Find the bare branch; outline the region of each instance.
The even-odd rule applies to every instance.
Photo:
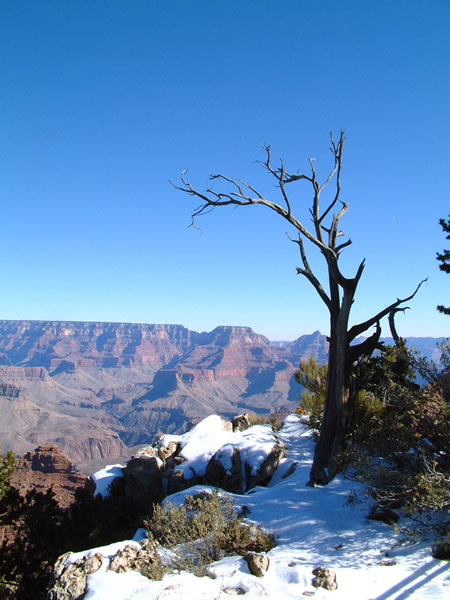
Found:
[[[397,345],[400,343],[401,339],[396,330],[395,323],[395,314],[398,312],[404,312],[410,308],[408,307],[405,307],[401,308],[394,308],[389,312],[388,319],[390,330],[395,343]]]
[[[212,175],[209,179],[213,181],[218,180],[225,181],[235,189],[227,193],[223,192],[217,192],[210,188],[207,189],[205,193],[198,192],[185,178],[186,171],[183,171],[181,178],[183,186],[178,186],[170,182],[175,188],[188,194],[198,197],[204,203],[194,211],[192,215],[194,224],[196,218],[209,212],[212,207],[232,205],[241,206],[246,206],[259,204],[269,208],[281,216],[286,220],[300,233],[323,252],[327,252],[327,247],[322,240],[317,238],[305,228],[303,224],[299,221],[291,214],[289,205],[285,208],[276,203],[267,200],[252,187],[240,180],[234,180],[221,174]],[[245,192],[244,188],[248,189],[255,194],[256,197],[252,197]]]
[[[379,322],[377,322],[375,332],[361,343],[353,345],[349,347],[347,361],[349,366],[353,366],[356,362],[360,363],[371,356],[376,349],[382,350],[383,346],[379,342],[382,330]]]
[[[340,135],[340,139],[337,145],[334,141],[333,136],[331,131],[330,136],[332,146],[330,149],[333,154],[335,158],[335,166],[326,182],[323,187],[329,183],[336,172],[337,172],[336,179],[336,190],[334,198],[321,217],[321,221],[323,221],[334,207],[339,199],[341,187],[340,186],[340,179],[342,164],[342,155],[344,143],[345,139],[343,130],[341,130]]]
[[[347,241],[341,244],[335,248],[335,251],[338,256],[339,256],[340,252],[346,247],[347,247],[352,244],[352,240],[350,239],[347,240]]]
[[[288,238],[299,246],[300,253],[304,267],[304,269],[297,267],[297,274],[301,274],[307,278],[316,290],[322,300],[330,311],[331,309],[331,301],[329,297],[326,293],[318,279],[314,275],[312,271],[308,262],[304,246],[303,239],[299,233],[298,240],[293,240],[288,234]]]
[[[419,283],[415,290],[411,295],[406,298],[402,299],[398,299],[389,306],[383,310],[373,317],[362,323],[354,326],[349,330],[347,338],[349,344],[359,335],[360,335],[370,327],[394,310],[403,303],[407,302],[413,298],[416,294],[420,288],[427,280],[427,278]]]

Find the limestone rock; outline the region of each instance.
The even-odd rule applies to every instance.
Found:
[[[232,423],[232,428],[234,432],[238,431],[238,432],[247,430],[251,425],[249,420],[247,414],[243,414],[237,416],[233,418]]]
[[[336,572],[332,570],[320,567],[313,569],[313,575],[315,575],[312,581],[312,585],[317,588],[321,587],[327,590],[332,591],[336,590],[338,586],[336,576]]]
[[[85,597],[87,582],[87,576],[99,570],[102,565],[102,556],[97,553],[92,556],[86,556],[70,564],[65,564],[71,553],[67,553],[58,558],[53,570],[52,578],[47,596],[47,600],[81,600]]]
[[[155,458],[156,456],[156,452],[153,446],[146,446],[144,447],[139,449],[136,453],[132,458]]]
[[[173,441],[171,441],[166,445],[160,445],[158,449],[158,455],[161,459],[164,463],[165,462],[170,458],[174,456],[179,450],[179,445]]]
[[[259,577],[263,577],[267,571],[270,563],[269,559],[266,554],[247,553],[244,558],[248,565],[250,573],[255,576]]]
[[[148,564],[159,560],[156,551],[156,545],[148,540],[145,540],[137,547],[133,545],[128,545],[124,548],[116,553],[111,559],[109,566],[109,570],[119,573],[123,573],[129,571],[142,571]]]

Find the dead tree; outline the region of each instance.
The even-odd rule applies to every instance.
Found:
[[[408,297],[396,300],[389,306],[365,321],[349,328],[349,317],[356,289],[363,272],[365,261],[361,262],[353,277],[348,278],[343,275],[339,267],[339,259],[343,250],[351,244],[351,239],[340,241],[345,234],[339,229],[339,224],[348,209],[348,205],[340,199],[341,187],[340,183],[344,137],[342,130],[339,141],[335,142],[331,134],[331,149],[334,164],[327,178],[321,184],[317,179],[314,159],[309,159],[311,174],[288,173],[282,160],[278,168],[273,167],[270,146],[264,146],[265,161],[261,163],[266,171],[275,178],[282,199],[277,203],[267,199],[251,185],[239,179],[231,179],[222,174],[212,175],[209,180],[225,184],[229,191],[219,191],[209,188],[204,192],[197,191],[186,179],[186,171],[181,176],[182,184],[174,187],[201,200],[201,204],[193,211],[191,224],[195,225],[197,218],[215,208],[232,205],[244,206],[261,205],[267,207],[290,224],[296,232],[296,239],[290,239],[298,245],[302,266],[297,268],[297,273],[305,277],[312,285],[329,311],[330,323],[328,369],[324,415],[310,476],[311,484],[327,484],[336,474],[335,458],[343,447],[351,417],[353,400],[351,377],[358,364],[368,359],[376,348],[380,347],[379,340],[381,332],[380,322],[383,317],[390,316],[389,322],[393,328],[394,315],[404,303],[413,298],[420,286]],[[310,212],[312,219],[312,228],[308,229],[292,212],[292,204],[287,187],[297,182],[305,182],[312,188],[313,198]],[[318,248],[327,264],[328,280],[324,286],[311,270],[305,247],[305,241]],[[375,332],[362,343],[353,344],[354,340],[375,325]],[[331,196],[322,208],[320,204],[322,193],[333,184]]]

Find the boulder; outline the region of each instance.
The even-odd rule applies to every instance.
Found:
[[[268,556],[265,554],[259,554],[248,552],[243,559],[247,562],[249,570],[251,574],[257,577],[263,577],[267,571],[269,567],[270,562]]]
[[[239,449],[237,447],[232,450],[231,461],[231,468],[226,469],[220,459],[220,453],[223,449],[222,448],[211,457],[206,468],[205,475],[205,484],[221,488],[232,493],[242,494],[245,490],[243,490],[242,474],[241,457]]]
[[[214,454],[209,461],[205,471],[204,484],[221,488],[232,493],[236,493],[241,494],[259,485],[264,486],[268,484],[280,461],[284,454],[284,447],[275,441],[270,452],[262,463],[260,463],[255,472],[254,464],[250,464],[242,460],[241,453],[238,446],[233,447],[228,444],[223,447]],[[223,456],[227,451],[231,452],[231,465],[225,466]]]
[[[137,571],[142,572],[146,568],[148,564],[159,560],[156,550],[156,545],[148,540],[145,540],[140,543],[140,548],[131,544],[120,550],[110,559],[109,570],[119,573],[123,573],[129,571]]]
[[[141,448],[134,454],[132,458],[155,458],[156,456],[156,452],[153,446],[146,446]]]
[[[338,586],[336,576],[336,572],[332,570],[320,567],[313,569],[313,575],[315,575],[312,581],[312,585],[317,588],[321,587],[327,590],[332,591],[336,590]]]
[[[250,421],[249,420],[247,414],[243,414],[237,416],[233,418],[232,422],[232,426],[233,432],[237,432],[244,431],[251,427]]]
[[[161,501],[163,496],[162,481],[162,476],[158,462],[157,457],[140,456],[131,459],[123,471],[123,488],[125,497],[129,499],[136,508],[138,510],[142,512],[150,512],[152,505]]]
[[[257,471],[256,474],[252,474],[251,470],[247,464],[246,466],[246,488],[247,490],[257,486],[266,486],[269,482],[281,459],[284,455],[284,447],[277,443],[272,448],[266,459],[262,462]]]
[[[170,468],[173,464],[173,459],[178,453],[180,449],[180,445],[173,441],[171,441],[166,445],[160,445],[158,449],[158,455],[161,460]]]
[[[67,553],[59,557],[54,567],[52,577],[47,595],[47,600],[81,600],[85,597],[88,575],[94,573],[100,569],[103,557],[97,553],[92,556],[86,556],[70,564],[65,564],[71,553]]]

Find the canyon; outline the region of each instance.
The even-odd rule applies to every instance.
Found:
[[[4,321],[0,322],[0,444],[4,450],[11,449],[18,455],[48,444],[56,446],[81,470],[88,471],[88,466],[129,458],[135,446],[153,443],[160,433],[183,433],[209,414],[220,414],[227,419],[246,411],[262,415],[292,412],[296,408],[301,389],[293,377],[299,362],[313,356],[320,363],[326,362],[328,346],[326,337],[317,331],[291,342],[274,343],[247,327],[221,326],[210,332],[194,332],[181,325],[39,321]],[[437,341],[427,338],[431,353]]]

